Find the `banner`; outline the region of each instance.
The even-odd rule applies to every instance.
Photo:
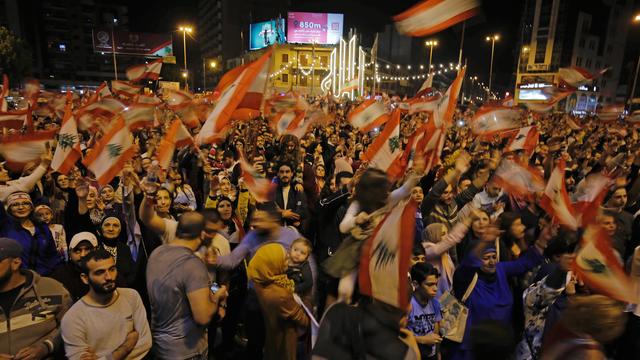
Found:
[[[297,12],[288,12],[287,37],[289,43],[305,43],[328,44],[337,44],[342,37],[343,29],[343,14],[319,13]]]
[[[116,54],[123,54],[147,56],[155,56],[162,57],[172,55],[172,34],[144,33],[130,32],[126,31],[106,29],[94,29],[92,35],[94,52],[98,52],[113,53],[113,44],[115,44]]]

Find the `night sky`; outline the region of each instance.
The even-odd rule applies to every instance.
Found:
[[[497,88],[507,88],[510,84],[515,66],[514,61],[520,18],[524,1],[484,0],[482,7],[482,14],[468,21],[464,41],[464,55],[468,60],[470,76],[477,76],[486,83],[488,78],[490,55],[490,44],[485,41],[485,36],[494,33],[500,33],[501,39],[496,44],[494,67],[494,82]],[[296,11],[334,12],[345,14],[345,32],[353,26],[361,33],[373,33],[383,31],[385,25],[392,22],[391,17],[419,2],[415,0],[399,0],[382,2],[363,0],[292,0],[290,10]],[[149,2],[129,1],[131,30],[147,32],[171,32],[180,23],[197,24],[197,0],[154,0],[151,7]],[[459,25],[429,37],[438,39],[441,45],[434,50],[434,62],[457,62],[461,27]],[[188,57],[200,58],[193,40],[189,45]],[[174,52],[179,60],[182,56],[182,47],[174,36]],[[364,43],[365,48],[372,45]],[[395,59],[386,59],[393,63]],[[195,38],[197,42],[197,27]]]

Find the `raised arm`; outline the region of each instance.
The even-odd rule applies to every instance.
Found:
[[[165,232],[165,224],[162,218],[156,213],[155,208],[155,198],[145,193],[144,198],[141,204],[140,203],[139,214],[140,220],[149,228],[158,235],[162,236]]]

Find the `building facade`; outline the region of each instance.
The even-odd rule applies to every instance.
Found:
[[[558,68],[576,66],[584,68],[593,74],[608,67],[607,72],[592,83],[579,88],[575,93],[557,104],[560,109],[577,112],[595,112],[598,106],[625,101],[626,88],[620,84],[627,35],[629,28],[633,0],[596,0],[590,1],[568,0],[526,0],[521,23],[516,79],[515,96],[516,102],[545,102],[548,96],[544,89],[558,84]]]

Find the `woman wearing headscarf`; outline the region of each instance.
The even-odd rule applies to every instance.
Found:
[[[98,239],[101,246],[115,258],[118,274],[122,274],[127,286],[132,286],[135,280],[136,271],[135,267],[135,263],[131,254],[130,248],[127,246],[126,231],[124,231],[122,223],[120,219],[116,217],[111,216],[103,218],[98,233]]]
[[[474,359],[472,348],[472,340],[469,334],[471,328],[475,325],[487,320],[497,321],[507,326],[511,326],[514,298],[510,286],[509,277],[522,275],[544,261],[543,254],[548,242],[553,236],[551,228],[547,228],[536,241],[535,245],[521,255],[516,261],[499,262],[494,240],[481,242],[477,248],[467,256],[454,273],[453,292],[458,299],[462,299],[466,292],[470,290],[470,294],[464,303],[469,310],[463,343],[454,345],[450,358],[454,360],[469,360]]]
[[[220,196],[217,201],[216,208],[220,214],[222,220],[225,226],[225,232],[232,247],[232,250],[241,241],[245,233],[243,224],[235,213],[233,203],[227,196]]]
[[[279,244],[272,243],[262,246],[256,253],[248,265],[247,273],[249,278],[253,283],[264,316],[265,336],[264,360],[295,360],[298,333],[296,328],[309,326],[309,319],[304,310],[294,299],[294,282],[286,276],[287,260],[285,248]]]

